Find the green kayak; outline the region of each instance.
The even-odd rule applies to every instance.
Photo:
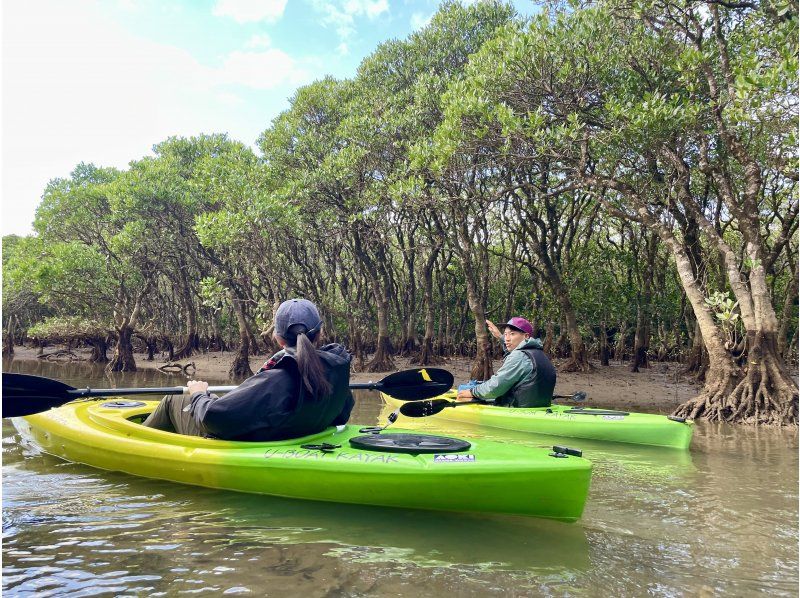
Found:
[[[556,451],[481,440],[464,441],[445,437],[392,430],[377,432],[351,425],[332,428],[315,435],[289,441],[269,442],[239,442],[184,436],[144,427],[140,423],[157,403],[153,401],[103,400],[73,402],[38,414],[12,420],[23,438],[56,457],[100,468],[200,486],[302,499],[420,509],[512,514],[573,521],[581,516],[589,488],[591,465],[586,459]]]
[[[455,421],[490,427],[568,438],[577,438],[684,449],[689,447],[693,432],[693,421],[674,420],[662,415],[587,408],[563,405],[535,408],[518,408],[500,407],[486,404],[468,403],[454,407],[448,406],[430,415],[429,419]],[[406,403],[382,394],[383,399],[391,408],[396,409]],[[446,400],[455,401],[456,391],[451,391],[428,401]]]

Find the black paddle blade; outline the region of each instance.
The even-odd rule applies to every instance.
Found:
[[[410,417],[424,417],[436,414],[450,406],[455,406],[456,403],[443,399],[430,399],[428,400],[423,400],[410,402],[403,405],[399,409],[401,414]]]
[[[443,394],[452,388],[454,379],[452,374],[444,369],[436,368],[418,368],[397,372],[386,377],[379,383],[378,390],[398,400],[412,400],[425,399]]]
[[[48,378],[32,375],[12,373],[2,373],[2,417],[20,417],[37,413],[59,406],[75,398],[70,393],[74,388],[59,381]]]

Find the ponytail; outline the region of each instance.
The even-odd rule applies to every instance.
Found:
[[[325,376],[325,369],[312,341],[306,333],[306,327],[302,325],[295,325],[290,327],[287,341],[295,340],[296,352],[295,356],[301,377],[302,383],[313,398],[319,400],[331,394],[332,388],[330,383]],[[319,330],[311,331],[315,339]],[[295,327],[299,330],[291,330]]]

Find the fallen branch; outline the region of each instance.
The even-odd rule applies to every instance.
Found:
[[[68,350],[61,349],[48,353],[37,355],[37,359],[43,359],[49,361],[82,361],[86,359],[79,356],[73,352]]]
[[[189,375],[190,374],[189,370],[190,368],[192,374],[196,371],[196,367],[194,362],[190,362],[186,364],[183,364],[175,362],[168,362],[157,369],[161,371],[167,373],[178,373],[180,372]]]

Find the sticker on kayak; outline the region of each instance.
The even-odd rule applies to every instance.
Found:
[[[462,455],[452,454],[436,454],[433,459],[434,463],[439,462],[475,462],[475,455],[471,454]]]
[[[605,420],[622,420],[626,417],[625,416],[617,415],[605,415],[601,417]]]

